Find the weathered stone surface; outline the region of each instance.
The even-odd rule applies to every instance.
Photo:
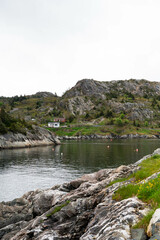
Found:
[[[26,221],[22,221],[18,222],[14,224],[7,225],[6,227],[0,229],[0,239],[5,240],[11,239],[16,233],[26,226],[27,226],[28,222]]]
[[[85,240],[89,239],[89,235],[92,239],[102,240],[103,239],[113,239],[117,237],[124,239],[131,239],[130,226],[135,224],[139,218],[139,214],[138,209],[142,209],[145,207],[144,203],[140,202],[138,199],[134,198],[126,199],[122,201],[118,202],[113,202],[110,198],[110,202],[109,200],[106,196],[106,200],[103,204],[99,204],[95,210],[95,216],[89,224],[85,232],[80,239]],[[108,202],[109,202],[111,203],[109,205]]]
[[[160,234],[156,234],[149,239],[151,240],[160,240]]]
[[[79,240],[88,240],[92,239],[103,240],[133,240],[133,233],[131,237],[131,227],[145,215],[146,215],[149,210],[145,203],[134,197],[117,202],[112,199],[113,193],[121,186],[130,182],[131,180],[123,182],[118,182],[110,186],[108,186],[110,182],[116,179],[126,177],[140,168],[136,163],[128,166],[121,166],[115,169],[104,169],[92,174],[87,174],[73,181],[45,190],[38,190],[29,192],[23,195],[23,197],[7,203],[4,202],[0,203],[0,235],[2,240],[26,240],[30,239],[39,240],[58,240],[62,239]],[[139,239],[143,240],[142,235]]]
[[[67,107],[69,111],[70,112],[74,115],[78,113],[77,112],[81,115],[86,113],[86,111],[90,111],[93,107],[94,109],[94,104],[90,101],[92,100],[85,101],[85,99],[83,97],[79,96],[75,97],[70,99],[68,99],[68,103]]]
[[[66,92],[64,95],[67,98],[86,95],[87,96],[94,96],[103,98],[106,94],[115,91],[117,91],[119,95],[124,95],[125,92],[129,92],[133,94],[134,95],[143,97],[146,94],[150,93],[150,95],[159,95],[160,93],[160,83],[158,82],[151,82],[144,80],[136,80],[130,79],[132,80],[106,81],[107,82],[98,81],[91,79],[85,79],[78,81],[76,85]]]
[[[22,197],[9,202],[4,202],[0,203],[0,228],[2,228],[8,225],[19,222],[20,221],[28,221],[33,218],[32,211],[33,213],[32,203],[30,202],[26,199]]]
[[[145,233],[144,229],[131,229],[131,236],[133,240],[146,240],[147,238],[146,234]]]
[[[33,199],[33,211],[34,215],[40,215],[47,211],[51,208],[51,206],[55,205],[61,198],[64,194],[64,192],[58,190],[54,190],[50,189],[49,190],[45,190],[40,192],[41,193],[36,194],[34,198]]]

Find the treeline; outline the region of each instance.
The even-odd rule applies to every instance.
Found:
[[[19,133],[26,134],[26,129],[32,130],[32,125],[28,123],[23,119],[18,119],[14,118],[7,113],[6,112],[3,106],[2,108],[1,106],[0,111],[0,134],[4,134],[8,132]]]

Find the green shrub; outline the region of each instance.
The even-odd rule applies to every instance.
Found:
[[[149,125],[148,121],[145,121],[144,125],[146,126],[144,127],[148,127]]]
[[[115,120],[115,124],[118,126],[123,126],[123,122],[121,118],[116,118]]]
[[[124,119],[125,116],[123,112],[122,114],[121,112],[120,119]]]
[[[32,130],[33,129],[31,124],[27,123],[24,119],[16,119],[12,117],[7,113],[6,112],[4,108],[1,108],[0,115],[0,133],[3,134],[8,133],[6,132],[10,131],[14,133],[19,133],[26,134],[26,128],[30,130]]]
[[[127,120],[126,118],[124,121],[125,124],[128,124],[129,122],[128,118]]]
[[[7,131],[8,131],[6,127],[1,120],[0,118],[0,133],[3,134],[7,133]]]

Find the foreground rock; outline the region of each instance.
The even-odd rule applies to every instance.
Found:
[[[55,136],[53,133],[43,128],[37,126],[33,126],[33,130],[29,131],[26,132],[26,135],[19,133],[8,133],[4,135],[0,135],[0,149],[11,148],[30,147],[41,146],[45,145],[60,144],[60,142]]]
[[[101,240],[128,240],[132,238],[135,233],[131,232],[131,227],[141,219],[149,210],[145,203],[134,197],[117,202],[111,199],[113,194],[122,184],[128,184],[130,180],[122,183],[118,182],[110,186],[109,183],[117,179],[126,177],[140,168],[136,163],[128,166],[121,166],[116,169],[104,169],[94,173],[85,175],[73,181],[45,190],[39,190],[28,192],[20,198],[10,202],[4,202],[0,203],[0,239],[5,240],[26,240],[30,239],[39,240],[59,240],[64,239],[79,240],[90,240],[94,239]],[[139,239],[145,239],[145,234],[141,230],[138,235],[140,235]],[[158,153],[156,150],[154,154]]]

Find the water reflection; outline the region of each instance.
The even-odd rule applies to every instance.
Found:
[[[146,140],[141,139],[137,140],[113,140],[112,142],[108,140],[70,142],[72,141],[65,142],[61,145],[55,147],[51,146],[46,147],[26,148],[22,149],[2,150],[0,152],[0,201],[5,200],[10,200],[16,197],[20,197],[24,193],[30,190],[41,188],[48,188],[56,184],[60,184],[78,177],[84,174],[98,170],[102,168],[115,167],[125,164],[129,164],[135,162],[145,155],[153,152],[157,148],[159,147],[159,140]],[[136,148],[138,148],[139,152],[135,152]]]

